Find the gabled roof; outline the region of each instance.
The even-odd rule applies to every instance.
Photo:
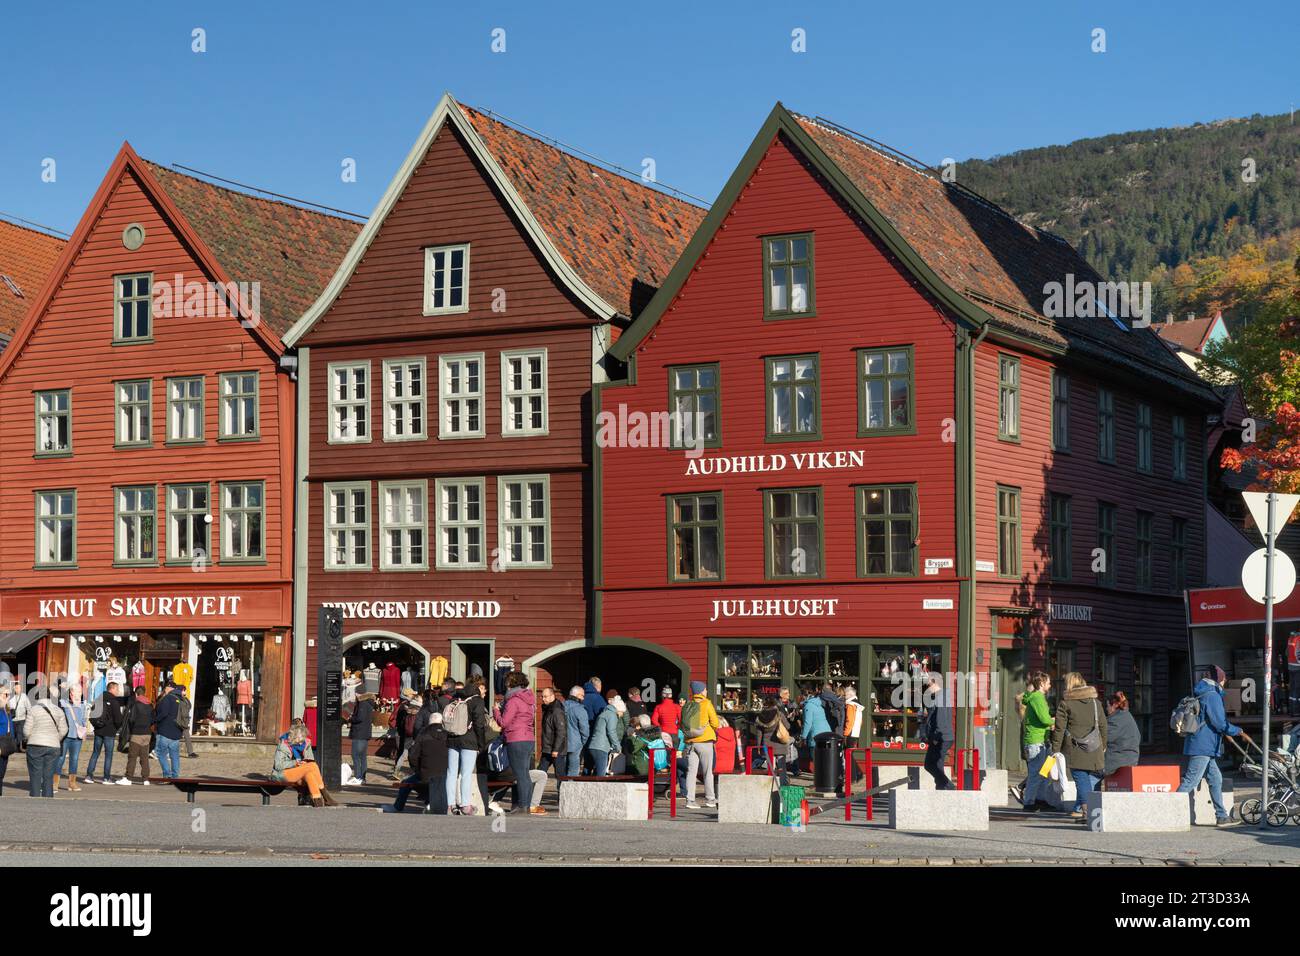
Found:
[[[704,209],[579,158],[484,113],[458,103],[445,93],[326,290],[285,335],[286,345],[296,344],[331,306],[348,281],[439,132],[449,123],[457,130],[551,270],[575,297],[602,319],[634,318],[669,272],[706,213]]]
[[[1221,314],[1213,317],[1168,321],[1152,325],[1160,337],[1174,347],[1187,351],[1198,353],[1202,352],[1216,326],[1223,322]]]
[[[1064,283],[1071,273],[1075,282],[1103,280],[1066,241],[1021,223],[994,204],[919,167],[911,165],[829,123],[790,113],[778,102],[672,274],[632,328],[617,341],[610,352],[625,361],[669,304],[772,142],[779,136],[805,157],[934,298],[973,327],[989,326],[1054,351],[1072,351],[1109,364],[1120,362],[1213,402],[1214,395],[1147,329],[1122,330],[1108,318],[1049,318],[1044,314],[1047,282]]]
[[[36,299],[66,244],[66,240],[20,225],[0,220],[0,336],[6,341],[14,334],[30,304]]]

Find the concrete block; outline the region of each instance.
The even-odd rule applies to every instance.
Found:
[[[648,788],[646,783],[566,781],[559,790],[559,813],[562,818],[624,821],[629,820],[646,820],[648,816]]]
[[[1094,792],[1087,795],[1087,819],[1090,829],[1100,832],[1172,832],[1189,831],[1191,824],[1190,802],[1186,794],[1172,793]]]
[[[1190,796],[1191,814],[1191,822],[1193,826],[1216,826],[1217,820],[1207,783],[1203,778],[1196,791]],[[1222,799],[1225,811],[1231,816],[1234,805],[1234,794],[1231,780],[1224,780]]]
[[[1039,786],[1038,795],[1059,810],[1073,811],[1077,798],[1076,784],[1071,780],[1058,786],[1055,781],[1047,780]]]
[[[1004,769],[993,768],[987,769],[981,768],[980,775],[981,780],[979,789],[986,794],[989,806],[1006,807],[1010,805],[1010,796],[1008,788],[1008,772]],[[967,788],[973,788],[973,772],[967,768],[964,783]]]
[[[766,775],[741,775],[726,774],[718,776],[718,822],[726,823],[769,824],[773,819],[773,796],[777,787],[776,779]]]
[[[897,788],[890,792],[889,828],[897,830],[929,832],[954,831],[986,831],[989,827],[988,797],[983,791],[967,790],[928,791]]]

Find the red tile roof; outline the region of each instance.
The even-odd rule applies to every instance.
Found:
[[[9,283],[0,278],[0,335],[7,341],[14,333],[30,305],[36,298],[66,245],[66,240],[19,225],[0,220],[0,276],[9,278]]]
[[[1208,317],[1169,322],[1161,322],[1153,325],[1160,337],[1176,347],[1192,352],[1201,353],[1208,337],[1219,317]]]
[[[212,252],[231,282],[260,282],[261,317],[279,337],[314,303],[361,229],[361,223],[276,200],[265,199],[210,183],[149,162],[149,170]]]
[[[1047,283],[1064,283],[1071,273],[1075,283],[1104,281],[1065,240],[1022,223],[992,203],[919,167],[910,165],[829,124],[796,114],[797,122],[855,186],[948,286],[986,311],[996,325],[1054,346],[1086,352],[1103,361],[1117,360],[1204,393],[1205,387],[1149,328],[1121,329],[1107,317],[1047,317],[1044,313]]]
[[[588,287],[627,318],[636,316],[663,282],[707,212],[703,208],[576,157],[480,111],[458,104],[553,244]]]

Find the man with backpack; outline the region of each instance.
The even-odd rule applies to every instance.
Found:
[[[1184,738],[1183,754],[1190,759],[1177,792],[1193,794],[1203,777],[1207,779],[1218,827],[1235,827],[1239,822],[1230,818],[1223,806],[1222,793],[1222,776],[1217,761],[1222,751],[1222,736],[1240,736],[1248,741],[1252,740],[1242,729],[1228,721],[1223,702],[1226,673],[1219,666],[1210,666],[1194,689],[1193,695],[1181,700],[1171,719],[1171,728]]]
[[[715,743],[720,722],[716,710],[706,694],[706,685],[701,681],[691,681],[690,686],[692,697],[682,708],[681,725],[687,748],[687,808],[700,809],[694,800],[698,772],[702,770],[704,779],[705,807],[717,807],[713,771],[715,759]]]

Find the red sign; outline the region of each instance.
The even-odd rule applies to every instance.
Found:
[[[287,585],[270,585],[263,587],[227,587],[215,585],[203,587],[88,588],[63,592],[49,590],[8,592],[0,595],[0,618],[6,628],[41,627],[63,630],[84,628],[88,630],[163,627],[200,628],[289,626],[290,604]]]
[[[1190,626],[1221,626],[1237,624],[1262,624],[1264,620],[1264,606],[1250,598],[1243,589],[1239,588],[1211,588],[1188,591],[1187,599],[1188,621]],[[1283,601],[1275,604],[1274,615],[1276,620],[1300,620],[1300,589]]]

